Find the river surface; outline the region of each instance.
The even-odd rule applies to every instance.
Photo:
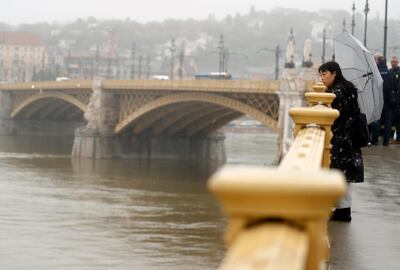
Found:
[[[0,137],[0,269],[150,269],[216,269],[224,255],[223,234],[227,222],[213,196],[206,190],[206,180],[220,165],[211,163],[164,161],[106,160],[75,160],[68,157],[72,146],[72,138],[48,137]],[[231,134],[226,137],[227,164],[263,166],[273,164],[276,157],[276,136],[269,134]]]
[[[211,163],[164,161],[108,160],[75,160],[68,157],[72,146],[72,138],[20,137],[0,137],[0,269],[38,269],[42,270],[67,269],[128,269],[151,270],[216,269],[224,255],[223,235],[226,225],[226,219],[214,197],[206,189],[206,180],[220,165]],[[400,145],[390,145],[389,147],[377,146],[363,150],[365,166],[365,183],[353,185],[353,220],[351,224],[329,223],[332,247],[330,270],[342,269],[361,270],[385,269],[392,270],[399,269],[400,235],[400,184],[398,170],[400,163]],[[269,134],[228,134],[225,141],[229,165],[255,165],[262,166],[274,164],[276,155],[276,136]]]

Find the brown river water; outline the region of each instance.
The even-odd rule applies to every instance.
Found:
[[[19,137],[0,137],[0,269],[192,269],[216,269],[224,255],[223,235],[227,221],[213,196],[206,190],[207,177],[221,165],[208,162],[113,160],[75,160],[68,157],[72,142],[71,138]],[[276,136],[269,134],[227,134],[226,145],[228,159],[227,163],[236,165],[247,164],[263,166],[274,162],[276,154]]]
[[[69,155],[72,143],[72,138],[24,137],[0,137],[0,269],[39,269],[43,270],[64,269],[108,269],[179,270],[216,269],[224,256],[223,234],[226,226],[226,219],[214,197],[206,189],[206,180],[221,164],[206,162],[114,160],[72,160]],[[364,149],[366,183],[354,185],[354,210],[351,224],[330,224],[332,246],[331,269],[350,269],[354,270],[377,269],[398,269],[400,206],[400,144],[387,147],[380,146]],[[263,166],[273,164],[276,156],[276,136],[271,134],[238,134],[228,133],[225,141],[229,165],[254,165]]]

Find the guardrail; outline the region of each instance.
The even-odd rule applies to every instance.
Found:
[[[220,268],[224,270],[245,269],[305,269],[312,270],[323,269],[329,258],[329,242],[327,236],[327,223],[330,213],[336,202],[345,193],[346,187],[343,175],[339,172],[329,170],[330,153],[331,127],[334,121],[340,115],[337,110],[332,109],[330,105],[334,98],[334,94],[318,93],[306,93],[309,108],[291,108],[289,113],[295,123],[294,132],[295,139],[289,151],[277,168],[235,167],[225,167],[211,177],[208,184],[209,188],[221,203],[224,210],[229,217],[229,226],[225,236],[225,240],[229,248]]]

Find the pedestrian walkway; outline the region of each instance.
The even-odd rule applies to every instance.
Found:
[[[376,146],[363,150],[365,167],[365,183],[353,184],[353,200],[352,215],[353,219],[351,223],[329,222],[329,232],[331,244],[331,253],[330,270],[396,270],[400,269],[400,145],[391,145],[388,147],[380,146]]]

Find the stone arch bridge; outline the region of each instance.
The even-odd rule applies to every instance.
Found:
[[[123,81],[103,80],[96,78],[92,81],[38,82],[6,84],[0,84],[0,132],[4,134],[75,134],[72,156],[96,158],[126,157],[131,158],[201,158],[224,159],[223,138],[217,130],[234,119],[247,115],[261,122],[282,136],[285,120],[285,106],[301,105],[304,92],[311,84],[304,81],[299,85],[298,79],[283,81],[195,80],[143,80]]]

